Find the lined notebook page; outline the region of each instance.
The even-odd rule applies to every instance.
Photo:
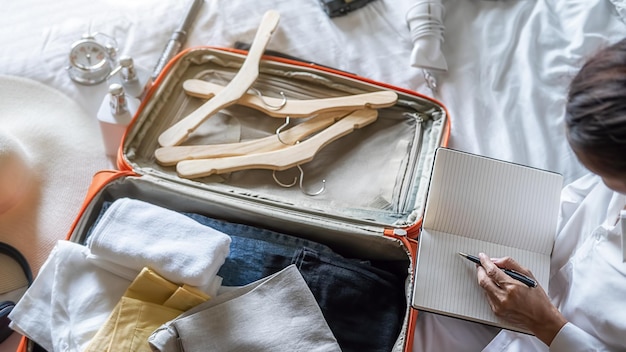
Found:
[[[529,268],[542,286],[547,290],[550,256],[546,255],[496,244],[444,233],[425,230],[420,234],[420,245],[416,267],[416,271],[413,302],[415,308],[497,326],[505,327],[512,330],[521,331],[516,327],[507,325],[504,321],[493,314],[485,297],[484,292],[477,283],[476,272],[476,264],[458,255],[459,251],[470,254],[476,255],[480,252],[484,252],[494,258],[508,255],[513,257],[524,266]]]
[[[562,184],[562,175],[528,167],[444,148],[440,148],[437,152],[425,210],[423,227],[429,229],[463,236],[546,254],[551,252],[558,214],[558,206]]]
[[[562,175],[444,148],[439,148],[436,154],[420,237],[413,295],[413,307],[519,331],[516,327],[508,325],[493,314],[477,281],[475,264],[457,254],[462,252],[474,255],[483,252],[493,258],[511,256],[522,265],[530,269],[545,290],[548,286],[550,255],[555,235],[562,182]]]

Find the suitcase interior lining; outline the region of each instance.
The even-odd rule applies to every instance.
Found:
[[[104,202],[110,202],[123,197],[127,197],[142,200],[174,211],[195,213],[217,219],[259,227],[323,243],[344,256],[375,260],[393,260],[408,261],[409,256],[408,251],[400,241],[386,236],[380,236],[380,227],[356,226],[341,223],[339,219],[334,219],[304,221],[299,217],[289,216],[287,212],[278,215],[274,208],[270,212],[247,199],[242,198],[240,202],[220,202],[220,198],[208,198],[189,188],[166,182],[162,182],[149,176],[141,177],[123,177],[108,183],[89,204],[84,217],[80,218],[70,240],[83,244],[88,234],[88,230],[95,222]]]
[[[409,226],[421,218],[434,150],[440,143],[446,120],[445,110],[429,100],[398,92],[399,100],[393,107],[381,109],[376,122],[339,139],[322,149],[311,162],[302,165],[304,172],[304,188],[313,193],[322,186],[322,180],[326,180],[325,191],[317,196],[306,195],[296,186],[289,188],[282,187],[275,182],[271,170],[248,170],[190,180],[178,178],[174,166],[165,167],[158,165],[154,157],[158,137],[161,132],[202,104],[203,99],[188,96],[182,89],[182,82],[189,78],[198,78],[224,85],[232,78],[245,58],[241,55],[214,49],[202,49],[192,50],[178,60],[139,114],[124,143],[124,153],[127,161],[136,171],[212,193],[216,196],[231,198],[247,198],[261,204],[298,214],[305,217],[335,217],[340,222],[365,223],[386,226]],[[264,60],[261,64],[259,77],[253,86],[267,96],[279,97],[281,91],[290,99],[313,99],[381,90],[379,86],[335,74],[298,66]],[[284,121],[243,106],[233,105],[208,118],[183,145],[235,142],[263,137],[273,134]],[[285,183],[289,183],[298,173],[296,168],[275,173]]]

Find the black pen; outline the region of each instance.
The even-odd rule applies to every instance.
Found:
[[[502,269],[506,274],[514,279],[519,281],[523,283],[529,287],[536,287],[537,285],[536,281],[522,274],[512,270],[506,269]],[[458,252],[459,255],[479,265],[481,265],[480,259],[476,256],[465,254],[467,253]]]

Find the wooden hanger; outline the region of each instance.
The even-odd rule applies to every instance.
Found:
[[[374,122],[377,118],[378,114],[377,110],[364,109],[353,112],[305,141],[282,149],[266,152],[236,156],[196,160],[183,160],[178,163],[176,169],[180,177],[187,178],[195,178],[248,169],[268,169],[280,171],[311,161],[319,150],[333,141],[350,133],[355,129],[363,127]]]
[[[206,145],[176,146],[164,147],[158,148],[155,152],[155,156],[159,164],[166,166],[174,165],[180,161],[185,160],[203,159],[212,158],[241,155],[264,152],[281,149],[296,143],[317,132],[331,125],[338,120],[350,113],[350,111],[332,111],[315,116],[287,130],[280,132],[280,136],[283,142],[278,139],[276,135],[271,135],[266,137],[244,142]]]
[[[158,141],[161,146],[171,146],[180,144],[187,139],[188,135],[200,125],[204,121],[218,111],[229,105],[236,103],[239,98],[245,94],[255,81],[259,73],[259,65],[260,59],[272,35],[278,24],[280,14],[274,10],[270,10],[265,13],[258,29],[247,56],[238,72],[223,90],[213,98],[160,134]]]
[[[280,99],[268,97],[262,97],[248,93],[244,94],[236,103],[264,112],[271,117],[284,118],[288,116],[292,118],[308,117],[323,112],[338,110],[354,110],[366,108],[376,109],[388,107],[394,105],[398,98],[397,94],[392,91],[379,91],[375,92],[320,99],[300,100],[287,99],[284,103]],[[188,95],[205,99],[209,99],[218,94],[225,88],[221,85],[197,79],[188,79],[183,84],[183,88]],[[280,106],[276,109],[274,106]]]

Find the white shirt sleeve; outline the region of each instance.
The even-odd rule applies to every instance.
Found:
[[[550,352],[576,352],[599,351],[611,351],[594,337],[571,323],[567,323],[562,327],[553,340],[549,348]]]

